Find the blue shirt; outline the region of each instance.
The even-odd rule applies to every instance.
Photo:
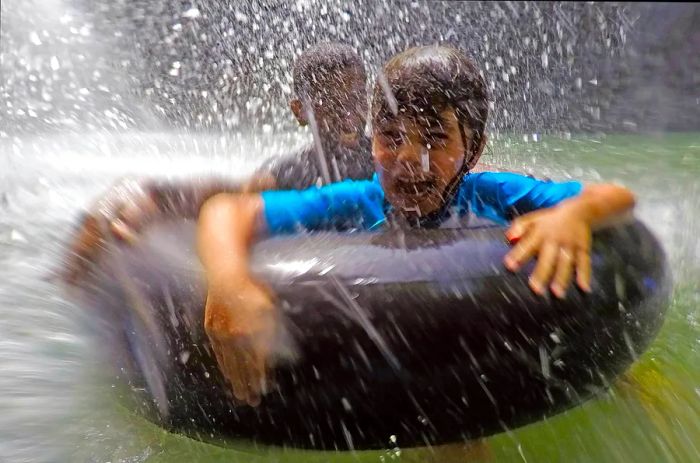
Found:
[[[359,181],[347,180],[321,187],[313,187],[305,190],[271,191],[263,192],[264,212],[268,230],[272,235],[307,230],[311,231],[354,228],[373,229],[384,223],[390,206],[386,200],[376,174],[372,180]],[[465,175],[448,209],[461,216],[472,213],[504,225],[515,216],[536,210],[553,206],[566,199],[578,195],[582,189],[581,183],[575,181],[561,182],[545,181],[514,173],[483,172]]]

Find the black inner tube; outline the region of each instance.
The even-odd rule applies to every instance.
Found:
[[[172,430],[205,439],[248,438],[260,443],[328,450],[385,448],[395,443],[403,447],[441,444],[484,436],[537,421],[577,405],[605,388],[645,350],[660,328],[669,301],[670,280],[664,252],[644,225],[637,222],[595,234],[592,259],[594,280],[592,295],[570,290],[566,300],[536,297],[527,286],[528,268],[517,274],[508,273],[500,262],[509,248],[499,227],[396,231],[377,233],[326,233],[270,239],[256,246],[254,271],[274,289],[283,315],[287,355],[281,355],[274,372],[274,388],[263,399],[260,407],[236,406],[210,352],[202,324],[204,287],[194,251],[192,224],[166,223],[153,228],[139,247],[117,247],[106,253],[80,291],[80,300],[107,323],[114,335],[108,346],[121,377],[125,371],[134,404],[151,419]]]

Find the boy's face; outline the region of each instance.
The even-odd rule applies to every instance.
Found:
[[[373,153],[378,174],[387,200],[396,208],[405,214],[423,216],[441,208],[444,202],[443,195],[448,185],[460,172],[465,161],[464,152],[471,152],[471,132],[464,128],[468,146],[464,147],[459,123],[454,111],[450,109],[441,112],[436,120],[422,120],[410,117],[400,117],[395,120],[373,128]],[[475,163],[481,152],[480,148],[470,159],[470,167]]]
[[[329,84],[309,97],[310,108],[304,106],[300,100],[292,100],[291,107],[299,123],[303,125],[310,123],[309,110],[313,111],[313,117],[317,126],[319,135],[327,143],[337,143],[350,148],[357,146],[365,127],[367,111],[368,110],[364,75],[354,71],[350,71],[329,79]]]

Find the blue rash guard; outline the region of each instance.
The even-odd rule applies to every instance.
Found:
[[[376,174],[372,180],[360,181],[347,180],[322,187],[313,187],[305,190],[267,191],[262,193],[265,217],[269,233],[273,235],[303,231],[333,230],[351,228],[368,230],[376,228],[384,223],[391,207],[385,199],[383,191]],[[485,172],[465,175],[447,211],[462,217],[470,213],[493,221],[500,224],[505,224],[514,217],[536,210],[553,206],[566,199],[578,195],[582,189],[581,183],[575,181],[561,182],[544,181],[519,174]]]

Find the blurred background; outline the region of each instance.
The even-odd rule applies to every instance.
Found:
[[[527,2],[443,2],[382,0],[204,1],[162,0],[2,0],[0,12],[0,462],[203,462],[421,461],[407,449],[338,454],[263,448],[244,442],[218,447],[166,433],[142,419],[118,401],[118,381],[105,375],[93,350],[100,344],[81,328],[79,309],[70,304],[50,276],[62,262],[65,243],[80,214],[117,179],[125,176],[176,178],[221,174],[241,178],[267,158],[287,153],[310,140],[310,132],[298,129],[286,104],[291,95],[293,61],[306,47],[327,39],[353,45],[364,59],[371,79],[389,56],[410,46],[437,43],[454,44],[477,60],[491,86],[493,106],[487,162],[541,176],[623,182],[638,194],[637,213],[660,238],[671,260],[675,281],[672,307],[660,337],[632,369],[633,386],[618,384],[600,398],[552,419],[488,439],[493,461],[516,462],[693,462],[700,458],[700,258],[700,203],[700,7],[690,4]]]
[[[292,87],[291,64],[304,48],[324,40],[351,44],[361,53],[372,75],[390,56],[410,46],[440,42],[456,45],[478,61],[492,87],[495,109],[492,125],[499,130],[523,132],[562,131],[673,131],[697,129],[700,122],[700,62],[699,8],[692,4],[513,2],[443,2],[306,0],[286,1],[237,1],[125,0],[103,1],[73,0],[4,0],[2,9],[2,105],[0,124],[6,134],[43,128],[62,129],[80,123],[119,128],[166,126],[209,129],[247,129],[269,123],[275,130],[295,127],[285,105]]]

